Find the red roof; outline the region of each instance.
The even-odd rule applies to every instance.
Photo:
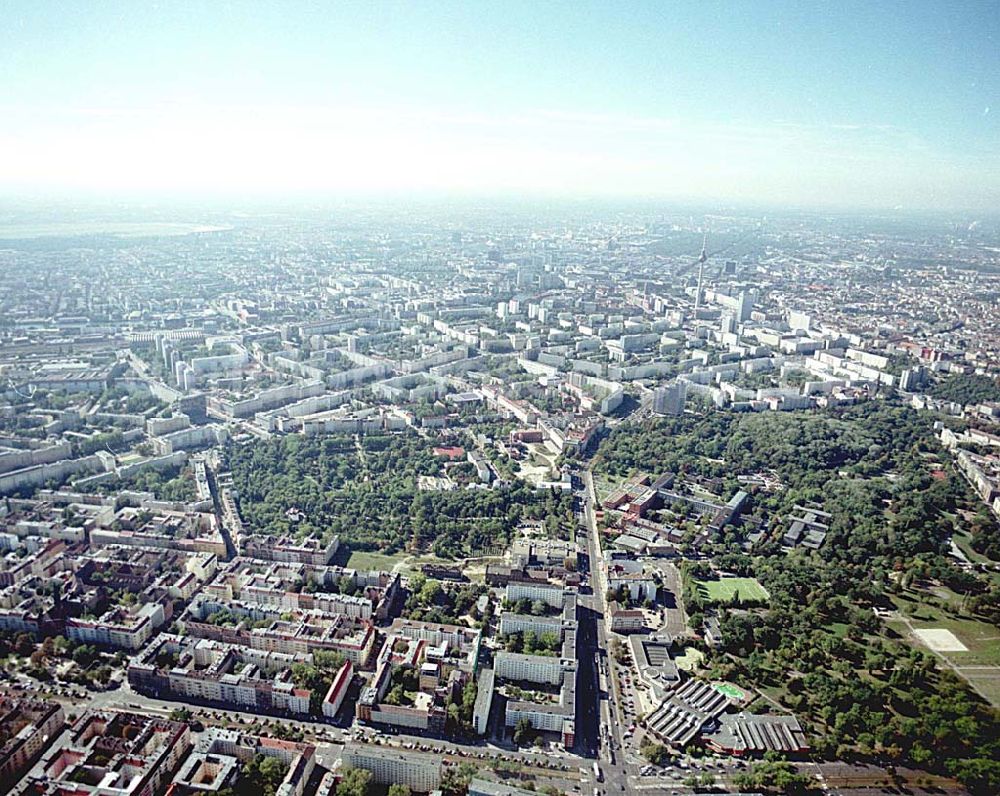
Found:
[[[434,455],[444,457],[451,459],[459,459],[465,457],[465,452],[464,448],[457,446],[442,446],[433,448]]]
[[[349,683],[353,675],[353,666],[351,661],[346,661],[335,676],[326,696],[324,700],[332,702],[336,694]]]

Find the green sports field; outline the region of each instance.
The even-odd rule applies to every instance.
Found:
[[[716,580],[700,580],[696,581],[698,589],[703,599],[710,603],[721,604],[732,603],[737,593],[742,601],[751,601],[764,602],[769,599],[769,594],[755,578],[735,577],[723,577]]]

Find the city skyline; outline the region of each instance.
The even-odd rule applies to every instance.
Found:
[[[699,793],[1000,795],[1000,131],[1000,0],[568,2],[397,0],[6,0],[0,13],[0,796],[686,796]]]
[[[119,4],[13,3],[1,12],[0,71],[8,76],[0,93],[0,195],[117,198],[307,198],[443,196],[575,197],[753,202],[818,207],[983,210],[1000,199],[1000,150],[994,104],[1000,82],[997,5],[865,4],[817,7],[794,3],[654,6],[455,6],[255,4],[250,12],[241,7],[186,3],[151,9]]]

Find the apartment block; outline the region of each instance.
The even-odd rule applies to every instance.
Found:
[[[412,790],[425,793],[438,789],[441,781],[442,760],[440,756],[411,751],[405,751],[383,746],[373,746],[357,743],[347,743],[344,747],[340,760],[343,767],[367,770],[372,773],[374,782],[378,784],[401,784],[409,786]]]
[[[76,796],[154,796],[165,788],[191,745],[191,732],[186,724],[117,711],[88,711],[81,716],[71,728],[63,732],[12,792],[21,796],[64,796],[70,793]]]

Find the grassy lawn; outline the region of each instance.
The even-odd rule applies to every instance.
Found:
[[[990,559],[972,549],[971,544],[971,535],[965,530],[956,532],[952,535],[956,545],[969,560],[978,564],[991,564]],[[995,572],[990,569],[985,573],[995,584],[1000,585],[1000,573]]]
[[[400,556],[406,560],[400,571],[405,575],[411,575],[422,571],[421,566],[425,564],[447,564],[453,565],[457,562],[441,559],[433,555],[422,555],[418,556]]]
[[[913,628],[917,630],[940,628],[951,631],[969,650],[964,652],[952,651],[945,653],[947,658],[957,667],[972,666],[993,666],[1000,667],[1000,630],[985,622],[970,618],[954,618],[937,610],[932,617],[926,609],[917,613],[920,618],[911,618],[910,622]],[[887,624],[904,638],[910,638],[906,624],[900,620],[892,620]],[[911,638],[911,642],[923,649],[928,649],[919,640]]]
[[[1000,629],[984,621],[960,613],[962,597],[943,586],[933,585],[908,590],[902,595],[893,595],[892,600],[901,616],[907,618],[913,630],[934,629],[950,630],[968,651],[945,651],[939,656],[996,706],[1000,706]],[[928,650],[927,646],[910,632],[903,618],[888,620],[887,625],[917,649]]]
[[[761,695],[748,707],[753,712],[764,712],[775,709],[775,703],[781,703],[783,698],[787,695],[787,688],[783,685],[758,685],[757,690]]]
[[[675,663],[679,669],[690,672],[693,671],[699,667],[704,658],[704,653],[693,647],[689,647],[685,649],[684,654],[675,658]]]
[[[717,501],[718,497],[699,484],[695,483],[690,485],[691,493],[696,497],[711,502]]]
[[[960,674],[986,699],[995,707],[1000,708],[1000,675],[995,671],[991,673],[983,673],[977,672],[961,671]]]
[[[627,479],[619,476],[610,476],[606,474],[599,474],[593,473],[593,480],[595,493],[598,503],[602,503],[615,489]]]
[[[971,548],[971,536],[966,532],[962,531],[958,531],[953,534],[953,538],[957,546],[969,560],[978,563],[983,563],[988,562],[988,559]]]
[[[352,551],[346,565],[351,568],[364,571],[379,570],[391,570],[394,565],[406,557],[406,553],[399,553],[391,555],[387,555],[375,552],[365,551]]]
[[[696,581],[700,593],[705,600],[713,603],[724,604],[732,602],[737,593],[741,600],[765,602],[769,598],[769,594],[755,578],[733,577],[723,577],[717,580],[700,580]]]

